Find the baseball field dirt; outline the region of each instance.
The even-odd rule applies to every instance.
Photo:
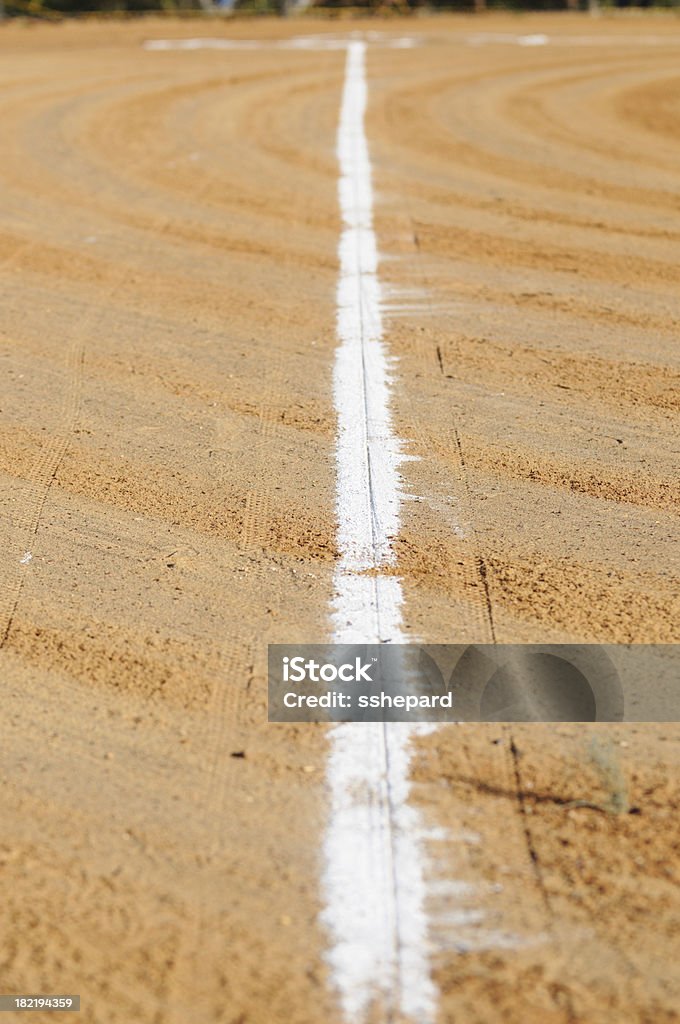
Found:
[[[489,15],[482,17],[83,21],[0,25],[0,678],[2,685],[0,989],[3,993],[80,993],[82,1024],[339,1024],[344,1019],[326,958],[331,938],[323,927],[322,843],[327,817],[327,726],[267,724],[267,643],[328,642],[338,548],[333,377],[340,214],[336,144],[348,38],[366,40],[366,110],[395,432],[404,442],[402,522],[393,544],[406,635],[433,643],[677,643],[679,638],[680,21],[672,16]],[[427,824],[429,956],[440,1024],[669,1024],[680,1020],[680,732],[676,724],[467,724],[438,728],[415,742],[411,797]],[[200,39],[240,45],[149,48],[149,41]],[[369,1024],[407,1024],[374,1005]]]

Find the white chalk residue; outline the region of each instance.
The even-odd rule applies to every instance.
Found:
[[[517,38],[518,45],[528,47],[543,46],[549,44],[549,37],[544,34],[532,34],[530,35],[524,35]]]
[[[334,639],[337,643],[402,641],[402,582],[390,572],[393,561],[391,542],[399,527],[401,446],[391,427],[389,359],[382,338],[381,296],[376,240],[373,228],[373,198],[370,160],[364,126],[367,91],[365,72],[365,42],[349,43],[337,149],[340,168],[339,197],[344,227],[339,247],[340,272],[337,295],[339,340],[334,371],[334,395],[338,421],[336,501],[340,558],[336,572],[333,614]],[[325,858],[323,923],[332,938],[328,959],[347,1021],[358,1024],[374,1006],[386,1020],[399,1016],[421,1024],[429,1024],[435,1016],[436,992],[429,973],[423,845],[425,835],[417,810],[409,804],[409,742],[418,727],[399,724],[355,723],[336,726],[332,732],[328,770],[331,810],[324,846]]]

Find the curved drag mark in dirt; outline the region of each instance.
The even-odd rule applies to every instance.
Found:
[[[373,229],[371,167],[364,125],[366,103],[365,42],[352,42],[348,47],[345,83],[337,146],[340,168],[339,197],[344,226],[339,248],[340,272],[337,295],[339,344],[335,366],[335,402],[338,419],[337,486],[338,543],[341,555],[335,578],[334,639],[337,643],[397,642],[402,640],[400,579],[380,572],[394,562],[390,544],[399,524],[401,446],[391,427],[389,362],[382,339],[381,300],[376,241]],[[370,1010],[391,1021],[397,1013],[421,1024],[433,1020],[436,999],[426,954],[425,884],[419,815],[409,804],[409,742],[414,729],[399,724],[351,723],[334,728],[327,776],[331,794],[331,815],[324,846],[326,861],[324,882],[326,906],[322,919],[334,942],[328,957],[347,1021],[364,1020]]]

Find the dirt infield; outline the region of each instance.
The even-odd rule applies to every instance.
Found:
[[[679,22],[674,18],[497,17],[334,20],[8,24],[0,29],[0,541],[0,656],[4,702],[0,930],[3,992],[80,992],[82,1021],[100,1024],[331,1024],[342,1019],[326,968],[319,885],[327,736],[323,726],[266,725],[266,643],[327,640],[337,546],[333,386],[339,222],[335,147],[345,50],[269,44],[301,36],[367,33],[367,128],[376,197],[375,223],[387,300],[385,338],[394,363],[393,424],[405,444],[403,526],[393,545],[404,594],[404,629],[430,642],[677,642],[680,364]],[[441,838],[431,843],[433,968],[441,1022],[588,1024],[679,1021],[677,976],[680,737],[676,726],[558,727],[448,726],[419,741],[413,779],[419,804]],[[252,48],[148,50],[144,41],[198,37],[258,41]]]

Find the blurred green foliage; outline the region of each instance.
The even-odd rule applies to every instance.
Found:
[[[295,10],[295,0],[0,0],[0,17],[3,12],[9,16],[56,18],[70,15],[99,13],[138,13],[147,12],[186,13],[210,10],[226,13],[232,10],[250,14],[284,13],[284,8]],[[312,0],[310,7],[336,9],[341,7],[386,12],[405,13],[417,9],[464,11],[487,9],[526,10],[550,10],[587,8],[589,0],[348,0]],[[680,6],[679,0],[600,0],[596,5],[603,8],[626,7],[661,7],[670,8]]]

